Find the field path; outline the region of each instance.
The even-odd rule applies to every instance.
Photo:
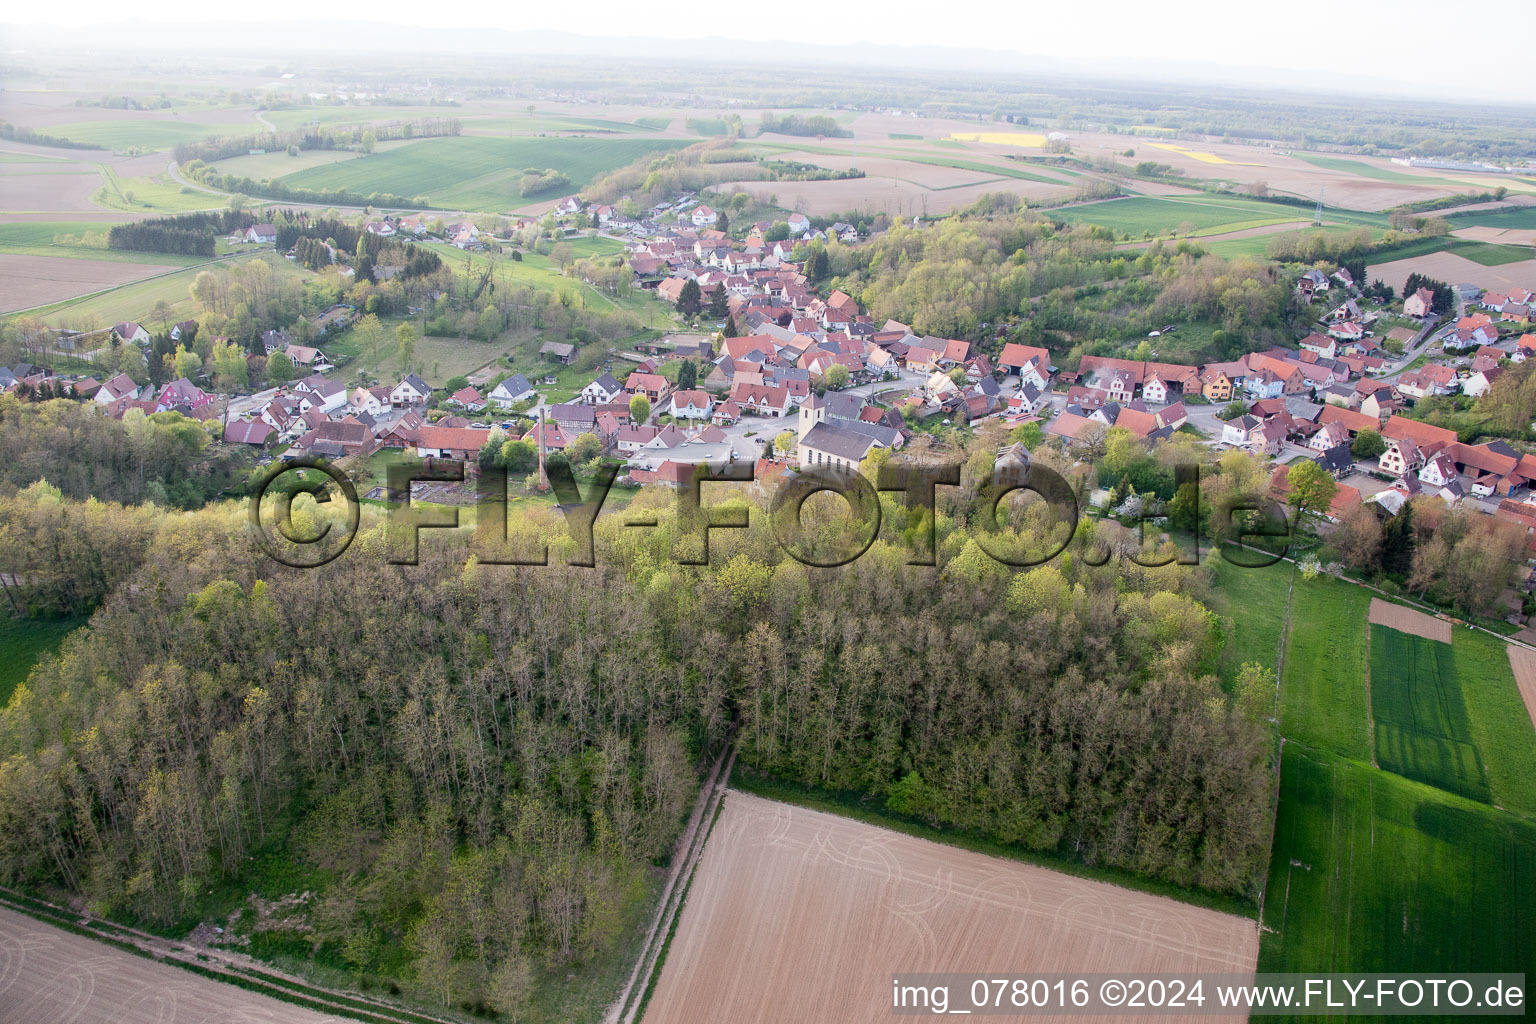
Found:
[[[735,742],[728,741],[700,792],[685,829],[674,848],[672,868],[663,891],[655,916],[629,979],[604,1018],[605,1024],[634,1024],[644,1004],[646,995],[668,942],[694,871],[702,855],[706,841],[724,797],[736,754]]]

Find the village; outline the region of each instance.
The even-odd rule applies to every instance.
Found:
[[[1455,286],[1453,310],[1437,314],[1433,289],[1423,286],[1387,307],[1343,266],[1302,272],[1295,290],[1315,317],[1315,329],[1295,343],[1204,366],[1086,355],[1072,371],[1057,367],[1049,350],[1000,339],[989,356],[978,342],[922,335],[894,319],[876,323],[842,290],[822,295],[808,275],[809,248],[829,238],[856,245],[855,226],[791,214],[784,223],[753,222],[732,233],[705,196],[686,193],[634,216],[572,196],[557,203],[552,215],[572,237],[584,231],[623,241],[625,265],[658,303],[706,321],[611,354],[574,395],[546,396],[576,354],[576,345],[548,340],[539,349],[540,364],[515,369],[492,363],[451,389],[435,389],[414,371],[387,382],[347,381],[326,354],[326,340],[347,329],[358,311],[346,304],[332,306],[310,320],[302,345],[288,329],[263,332],[265,358],[291,361],[295,380],[248,394],[215,394],[206,376],[144,387],[124,372],[102,382],[29,364],[0,370],[0,387],[92,401],[107,416],[174,411],[203,422],[223,445],[254,448],[259,462],[311,456],[362,466],[381,453],[491,465],[509,442],[521,440],[539,468],[555,453],[619,459],[625,485],[685,486],[699,467],[761,460],[765,472],[828,465],[855,469],[876,449],[895,451],[937,426],[973,429],[995,419],[1020,439],[1047,440],[1092,463],[1112,430],[1126,431],[1149,446],[1182,432],[1214,450],[1241,449],[1272,462],[1271,493],[1284,500],[1294,466],[1311,460],[1338,483],[1328,508],[1317,510],[1323,531],[1366,503],[1385,520],[1421,494],[1518,523],[1536,539],[1536,457],[1497,439],[1463,444],[1455,431],[1409,417],[1414,403],[1440,395],[1484,396],[1507,367],[1536,353],[1529,292],[1489,293],[1474,283]],[[494,237],[473,225],[385,215],[362,220],[361,230],[374,237],[435,238],[465,250],[485,250]],[[113,344],[147,345],[151,333],[139,322],[113,325]],[[271,245],[277,235],[270,224],[238,230],[232,244]],[[469,502],[467,488],[435,488],[435,500]],[[172,340],[199,330],[190,320],[171,328]],[[509,236],[534,222],[512,222]]]

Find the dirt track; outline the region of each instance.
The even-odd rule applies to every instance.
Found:
[[[1248,972],[1255,967],[1259,938],[1253,921],[1039,868],[931,843],[880,828],[731,791],[705,851],[645,1017],[645,1024],[692,1024],[703,1021],[851,1024],[891,1020],[890,979],[894,972],[1063,971],[1169,971]]]
[[[33,1024],[320,1024],[348,1022],[348,1018],[326,1015],[194,975],[52,927],[0,907],[0,1020]]]
[[[1536,725],[1536,653],[1510,643],[1507,647],[1511,667],[1515,677],[1519,691],[1534,725]]]
[[[1444,643],[1452,643],[1452,628],[1449,622],[1418,611],[1373,597],[1369,605],[1368,622]]]

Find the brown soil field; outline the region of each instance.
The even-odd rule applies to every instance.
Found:
[[[890,1021],[891,975],[900,972],[1252,972],[1256,963],[1259,936],[1253,921],[1021,863],[989,857],[831,815],[730,791],[693,880],[644,1024],[693,1024],[704,1021],[852,1024]]]
[[[38,922],[9,910],[0,909],[0,1020],[31,1024],[345,1024],[347,1018],[322,1014],[189,973]]]
[[[1479,241],[1501,244],[1536,246],[1536,229],[1503,229],[1492,227],[1479,227],[1475,226],[1452,231],[1453,236]]]
[[[57,213],[98,212],[104,208],[93,202],[91,196],[103,186],[104,178],[95,166],[72,163],[2,163],[0,169],[0,210],[24,213],[43,212]]]
[[[1125,164],[1149,159],[1172,166],[1192,179],[1219,179],[1244,184],[1265,181],[1273,192],[1315,199],[1322,193],[1330,205],[1363,210],[1381,210],[1407,202],[1447,195],[1455,191],[1442,185],[1377,180],[1348,172],[1319,167],[1288,155],[1288,150],[1275,146],[1255,146],[1111,134],[1068,132],[1074,153],[1081,157],[1110,156]],[[1397,167],[1386,160],[1349,157],[1414,177],[1444,177],[1444,172]],[[1214,155],[1230,163],[1214,163],[1189,154],[1155,147],[1154,142],[1167,142],[1190,151]],[[1137,154],[1130,158],[1120,155],[1129,147]],[[1469,183],[1467,191],[1477,187]]]
[[[1452,642],[1452,630],[1449,622],[1419,611],[1373,597],[1370,602],[1368,617],[1368,622],[1428,639],[1448,644]]]
[[[1511,666],[1519,691],[1534,725],[1536,725],[1536,653],[1510,643],[1507,648]]]
[[[0,297],[6,310],[27,309],[152,276],[176,268],[166,266],[114,261],[0,254]]]
[[[871,176],[861,179],[807,182],[738,182],[719,185],[720,190],[743,191],[763,199],[776,195],[780,206],[814,215],[834,215],[852,211],[883,212],[893,216],[906,216],[943,214],[973,204],[983,193],[1008,191],[1032,200],[1069,191],[1069,186],[1057,187],[1038,182],[1006,178],[989,182],[983,172],[964,172],[975,184],[935,191],[901,178]],[[928,171],[942,169],[907,163],[901,166],[915,169],[923,178]]]
[[[1368,266],[1367,274],[1373,280],[1378,278],[1400,292],[1409,274],[1417,272],[1450,284],[1475,283],[1486,290],[1505,291],[1515,288],[1536,289],[1536,259],[1489,267],[1448,252],[1440,252],[1417,257]]]

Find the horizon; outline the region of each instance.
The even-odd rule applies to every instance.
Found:
[[[443,12],[424,25],[416,9],[394,0],[376,6],[379,15],[358,22],[286,0],[280,0],[260,16],[233,12],[219,19],[174,16],[203,14],[204,8],[182,0],[161,4],[153,17],[123,18],[118,7],[95,0],[70,5],[62,21],[56,8],[29,18],[25,12],[0,24],[0,41],[12,56],[47,43],[134,45],[134,33],[146,31],[218,52],[257,53],[277,33],[291,52],[344,52],[346,40],[334,47],[283,35],[294,26],[350,28],[354,45],[363,36],[396,37],[398,48],[436,54],[455,50],[454,33],[469,33],[475,42],[459,49],[466,54],[528,53],[537,44],[555,46],[549,57],[609,57],[652,42],[712,45],[722,59],[789,66],[818,63],[825,51],[846,49],[849,70],[868,70],[884,55],[923,70],[951,68],[963,57],[967,73],[1024,78],[1081,78],[1089,82],[1165,84],[1337,95],[1361,99],[1437,100],[1450,103],[1489,102],[1517,108],[1533,106],[1523,72],[1516,64],[1480,64],[1474,80],[1440,80],[1420,75],[1386,46],[1340,56],[1338,46],[1316,45],[1313,27],[1237,16],[1206,1],[1175,24],[1139,24],[1128,1],[1114,0],[1110,12],[1096,23],[1091,55],[1052,49],[1075,29],[1070,13],[1019,12],[1001,17],[1008,24],[977,42],[975,24],[999,18],[974,2],[962,5],[967,15],[913,31],[901,16],[862,17],[860,8],[825,11],[795,0],[765,33],[735,30],[731,23],[700,19],[674,24],[634,19],[630,10],[605,1],[583,24],[610,27],[611,31],[573,31],[555,11],[519,11],[514,19],[480,3]],[[1354,11],[1329,30],[1340,39],[1384,32],[1366,12]],[[1269,42],[1260,63],[1239,64],[1222,61],[1259,30]],[[1431,12],[1427,2],[1411,0],[1400,23],[1416,23],[1415,11]],[[1496,0],[1493,20],[1520,14],[1514,3]],[[1036,38],[1044,44],[999,47],[994,40]],[[674,53],[631,53],[638,61],[666,61]],[[809,39],[793,30],[798,24],[815,24],[818,31]],[[242,26],[239,40],[224,39],[229,26]],[[1289,55],[1283,60],[1266,59],[1275,52]],[[1026,34],[1026,24],[1042,26]]]

